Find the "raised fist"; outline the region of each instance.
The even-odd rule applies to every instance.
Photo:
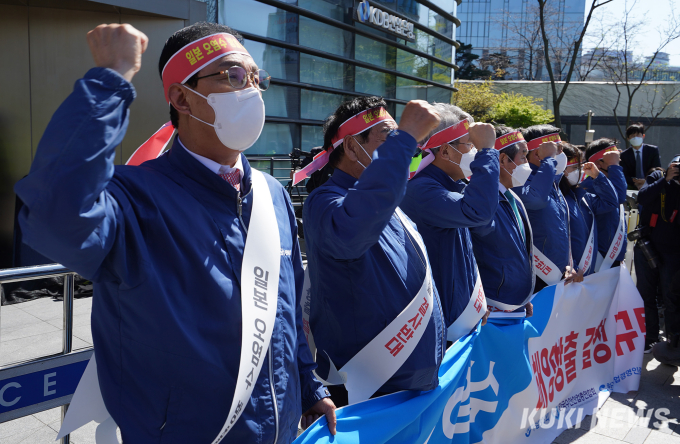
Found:
[[[588,163],[583,164],[583,172],[594,179],[598,176],[600,172],[596,165],[595,164],[591,162],[586,162]]]
[[[128,24],[110,24],[108,25],[100,25],[88,32],[87,37],[88,43],[95,62],[96,66],[113,69],[130,82],[141,67],[141,56],[146,50],[148,43],[148,39],[146,35]]]
[[[473,123],[469,128],[469,135],[470,141],[477,149],[489,148],[493,148],[495,143],[495,130],[492,124],[485,123]]]
[[[608,152],[603,155],[603,159],[604,163],[608,166],[613,165],[619,165],[620,159],[620,155],[618,151],[611,151],[609,152]]]
[[[558,145],[553,142],[544,142],[538,147],[537,152],[540,160],[550,157],[555,157],[558,152]]]
[[[408,103],[403,110],[398,129],[406,132],[412,136],[416,141],[420,142],[426,137],[438,126],[440,121],[439,116],[435,110],[428,102],[421,100],[413,100]]]

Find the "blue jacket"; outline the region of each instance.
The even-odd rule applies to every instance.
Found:
[[[495,301],[510,305],[521,305],[533,291],[534,285],[534,277],[532,247],[531,228],[527,214],[523,210],[521,202],[516,202],[524,227],[525,239],[522,238],[522,232],[519,226],[513,209],[503,193],[496,191],[499,204],[492,220],[487,225],[470,228],[474,254],[476,258],[486,296],[491,305]]]
[[[455,321],[467,306],[476,281],[476,264],[469,228],[488,224],[496,212],[498,205],[497,193],[499,180],[499,170],[498,153],[495,149],[483,149],[477,153],[471,165],[473,173],[470,183],[466,185],[464,181],[455,181],[437,166],[430,164],[408,183],[406,195],[400,206],[409,217],[415,222],[427,248],[435,283],[441,299],[447,327]]]
[[[619,213],[620,209],[618,208],[614,211],[607,212],[600,214],[596,214],[596,221],[598,229],[598,251],[604,256],[608,251],[617,229],[620,218]],[[626,181],[623,172],[622,167],[617,165],[611,165],[608,169],[608,179],[613,188],[616,192],[618,201],[617,205],[626,203]],[[580,184],[584,189],[594,194],[598,193],[592,178],[589,177]],[[625,254],[627,246],[627,239],[624,234],[624,240],[619,254],[616,260],[621,261],[625,258]]]
[[[329,372],[328,355],[339,370],[345,364],[401,313],[418,292],[425,277],[424,258],[415,241],[408,237],[395,211],[404,196],[411,156],[416,148],[416,141],[406,132],[393,132],[374,153],[372,162],[358,180],[337,168],[326,183],[312,192],[305,202],[303,214],[312,299],[310,322],[317,350],[318,373],[323,379]],[[446,345],[446,330],[438,295],[435,288],[433,310],[430,321],[417,347],[399,370],[380,388],[379,392],[392,392],[400,390],[430,390],[438,386],[438,370]]]
[[[557,185],[562,175],[555,175],[557,162],[554,158],[550,157],[542,160],[539,168],[529,162],[532,172],[524,186],[514,188],[515,193],[519,195],[527,210],[533,230],[534,246],[538,249],[559,268],[560,273],[564,273],[569,263],[570,255],[567,207],[562,194]]]
[[[19,214],[25,241],[41,253],[94,281],[92,330],[103,400],[127,443],[210,443],[221,429],[229,413],[239,367],[241,328],[240,275],[246,235],[238,219],[236,190],[176,144],[167,154],[139,166],[113,166],[117,148],[127,130],[130,104],[136,95],[133,86],[111,69],[94,68],[75,84],[75,89],[55,113],[39,145],[29,174],[14,187],[26,205]],[[279,444],[294,441],[301,412],[327,394],[311,372],[315,368],[302,329],[300,304],[303,276],[294,212],[285,191],[276,180],[267,176],[279,227],[282,248],[277,315],[270,348],[250,400],[237,423],[223,443],[273,443],[277,432]],[[243,220],[248,225],[252,207],[251,168],[243,155]],[[275,407],[271,390],[272,378],[276,401]]]
[[[587,243],[591,228],[594,228],[595,249],[590,266],[584,273],[584,277],[594,272],[597,253],[597,242],[598,236],[597,223],[593,226],[593,218],[604,213],[615,211],[618,206],[618,198],[604,174],[599,174],[592,184],[597,194],[590,193],[579,187],[574,188],[564,196],[569,207],[571,243],[574,267],[578,268]],[[584,204],[584,199],[588,205]]]

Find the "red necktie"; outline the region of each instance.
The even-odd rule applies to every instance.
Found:
[[[229,183],[238,191],[240,191],[240,172],[237,168],[232,171],[224,174],[219,174],[219,176]]]

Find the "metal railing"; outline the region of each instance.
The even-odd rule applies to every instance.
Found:
[[[73,312],[75,273],[59,264],[44,265],[0,270],[0,285],[10,283],[64,276],[63,305],[63,325],[62,352],[55,354],[37,358],[32,360],[9,366],[0,369],[0,384],[9,378],[25,375],[38,371],[55,368],[61,365],[67,365],[89,359],[93,352],[92,348],[74,354],[72,353],[73,341]],[[62,410],[62,423],[73,394],[4,413],[0,415],[0,423],[61,406]],[[69,444],[71,436],[67,435],[61,440],[61,444]]]
[[[289,194],[293,205],[296,210],[303,205],[304,201],[308,195],[305,185],[306,181],[301,182],[295,186],[292,186],[290,177],[291,169],[291,161],[290,157],[266,157],[252,156],[247,158],[252,167],[269,174],[276,179],[285,187]]]

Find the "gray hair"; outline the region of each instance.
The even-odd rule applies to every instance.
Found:
[[[433,103],[432,106],[438,114],[440,119],[440,124],[427,136],[420,142],[425,142],[436,133],[444,129],[467,119],[470,124],[474,123],[474,118],[460,108],[454,105],[446,103]],[[433,154],[437,152],[439,148],[432,149]]]

